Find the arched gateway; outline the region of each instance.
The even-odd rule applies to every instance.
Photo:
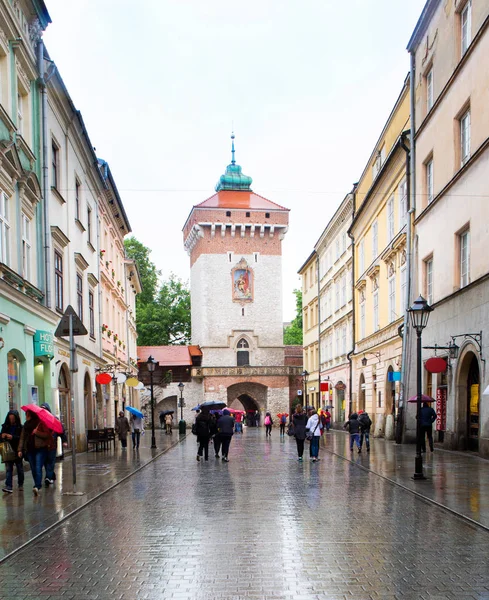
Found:
[[[288,228],[289,210],[251,191],[252,178],[245,175],[235,160],[234,134],[232,140],[232,160],[219,180],[214,195],[192,208],[183,230],[185,247],[190,257],[191,271],[190,280],[191,296],[192,344],[199,346],[202,353],[202,366],[192,369],[192,378],[202,382],[202,396],[199,401],[220,400],[246,410],[289,412],[294,378],[301,372],[303,366],[286,364],[283,342],[282,289],[282,240]]]

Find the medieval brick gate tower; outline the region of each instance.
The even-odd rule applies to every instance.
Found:
[[[203,400],[222,400],[231,406],[249,411],[258,409],[262,416],[267,409],[274,415],[278,412],[289,411],[290,401],[296,394],[296,380],[301,368],[287,365],[283,343],[281,244],[288,227],[289,210],[266,199],[251,190],[252,179],[244,174],[235,161],[234,136],[232,134],[232,160],[216,186],[216,193],[205,201],[193,207],[184,227],[184,243],[191,260],[191,298],[192,344],[199,345],[203,353],[202,367],[192,368],[192,379],[202,381]]]

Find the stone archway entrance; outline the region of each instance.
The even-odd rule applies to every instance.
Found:
[[[469,450],[475,452],[479,452],[479,432],[480,420],[479,413],[480,391],[480,371],[478,359],[476,354],[470,350],[463,357],[459,373],[457,387],[458,393],[459,439],[464,437],[467,443],[461,444]]]
[[[158,397],[155,406],[155,428],[159,424],[162,430],[164,421],[160,415],[163,411],[170,410],[174,410],[173,416],[173,420],[174,424],[178,422],[179,418],[178,403],[178,399],[177,395],[174,395],[165,397],[161,401]]]
[[[263,422],[263,418],[268,406],[267,402],[268,396],[268,387],[262,384],[251,382],[241,382],[227,387],[227,406],[235,408],[241,408],[246,411],[248,425],[253,426],[257,424],[255,419],[249,418],[258,411],[260,418],[260,422]]]

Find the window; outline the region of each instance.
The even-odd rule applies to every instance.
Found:
[[[342,328],[342,353],[343,355],[346,354],[347,348],[347,327],[345,323]]]
[[[335,310],[338,310],[340,307],[340,282],[338,281],[336,282],[335,283]]]
[[[10,260],[10,235],[9,212],[9,201],[5,193],[0,191],[0,262],[8,265]]]
[[[237,366],[249,366],[249,344],[245,339],[241,339],[238,343],[237,348]]]
[[[91,337],[94,338],[95,336],[95,324],[94,301],[94,294],[92,290],[90,290],[88,295],[89,317],[89,332]]]
[[[426,286],[426,290],[425,292],[427,301],[429,305],[433,304],[433,259],[431,258],[425,261]]]
[[[54,259],[55,273],[55,303],[57,311],[63,312],[63,260],[62,256],[59,252],[55,251]]]
[[[340,240],[338,237],[336,240],[336,259],[337,261],[340,257]]]
[[[353,283],[352,276],[352,270],[350,269],[347,274],[347,300],[350,301],[352,300]]]
[[[467,50],[471,42],[471,0],[469,0],[466,4],[462,11],[460,16],[461,26],[461,55],[463,56]]]
[[[377,258],[378,254],[378,222],[377,220],[373,223],[372,228],[372,259],[374,260]]]
[[[401,274],[401,302],[402,312],[403,314],[407,306],[407,300],[406,296],[407,292],[407,268],[405,263],[401,268],[400,270]]]
[[[23,212],[21,217],[22,223],[22,272],[24,279],[31,281],[31,251],[30,228],[30,220]]]
[[[346,250],[347,244],[347,236],[346,232],[343,232],[342,237],[342,252],[343,254]]]
[[[231,263],[232,261],[232,252],[229,252],[228,250],[227,254],[228,258],[228,262]]]
[[[460,118],[460,132],[461,154],[461,167],[469,160],[470,156],[470,136],[471,138],[470,129],[470,109]]]
[[[254,258],[254,262],[257,263],[258,261],[258,253],[256,252],[253,253]]]
[[[337,357],[341,355],[341,347],[340,343],[341,331],[339,327],[338,326],[335,330],[335,356]]]
[[[270,218],[270,213],[265,213],[265,218]]]
[[[52,143],[52,179],[51,186],[57,189],[59,186],[59,148],[53,140]]]
[[[464,287],[469,284],[470,250],[469,244],[470,242],[470,233],[468,230],[459,235],[460,255],[460,287]]]
[[[434,167],[432,158],[425,164],[426,174],[426,192],[428,204],[431,203],[434,197],[433,172]]]
[[[77,272],[76,278],[77,300],[78,315],[81,320],[83,321],[83,282],[82,275],[78,273]]]
[[[365,270],[365,260],[364,243],[364,239],[361,240],[359,247],[359,274],[363,274]]]
[[[433,105],[433,69],[432,67],[428,73],[427,72],[426,79],[426,95],[427,111],[428,113],[431,109]]]
[[[87,226],[88,242],[91,243],[92,241],[92,209],[89,207],[87,207]]]
[[[387,241],[389,242],[393,239],[394,235],[394,195],[388,200],[387,207]]]
[[[75,219],[79,221],[80,219],[80,193],[81,185],[80,183],[76,178],[75,183]]]
[[[20,135],[23,135],[23,98],[22,96],[19,92],[17,95],[17,128]]]
[[[341,306],[344,306],[346,303],[346,274],[345,272],[342,276],[341,281]]]
[[[231,211],[226,211],[226,217],[231,217]]]
[[[396,278],[394,273],[389,279],[388,283],[389,303],[389,322],[392,322],[396,320]]]
[[[406,224],[407,220],[407,183],[404,179],[399,186],[398,193],[399,191],[399,225],[401,230]]]
[[[374,332],[378,331],[379,329],[379,297],[378,290],[376,290],[373,294],[373,328]]]
[[[366,334],[365,312],[365,300],[363,300],[360,304],[360,339],[361,339],[365,338]]]
[[[246,217],[249,218],[250,216],[250,212],[246,212]]]

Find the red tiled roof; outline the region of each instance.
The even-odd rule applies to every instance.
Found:
[[[220,191],[201,203],[195,206],[195,208],[218,208],[262,210],[275,210],[288,211],[290,210],[271,201],[259,195],[249,191],[231,191]]]
[[[195,356],[203,356],[203,354],[199,346],[195,345],[190,345],[192,346],[188,346],[188,349],[190,356],[194,357]]]
[[[191,365],[192,363],[188,346],[139,346],[137,350],[139,362],[146,362],[150,355],[163,366],[176,366]]]

